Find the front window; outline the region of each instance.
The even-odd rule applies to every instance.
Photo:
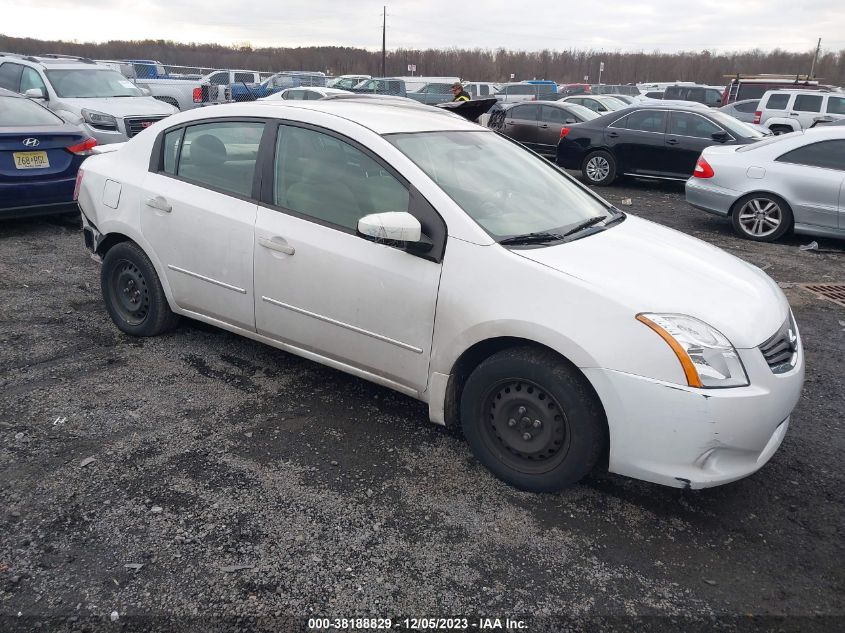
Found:
[[[142,91],[120,73],[112,70],[78,69],[70,70],[47,70],[46,74],[58,96],[62,98],[95,98],[118,97],[134,97],[143,96]]]
[[[845,97],[828,96],[828,103],[826,108],[826,112],[830,114],[838,114],[840,115],[845,114]]]
[[[430,177],[475,221],[496,240],[534,233],[550,233],[561,234],[588,220],[610,218],[607,206],[544,160],[496,134],[480,131],[445,131],[386,135],[387,139],[414,162]]]
[[[45,108],[25,98],[15,97],[0,97],[0,127],[52,126],[64,123],[61,119]]]

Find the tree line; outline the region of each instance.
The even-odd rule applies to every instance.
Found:
[[[661,52],[613,52],[574,49],[560,50],[518,51],[503,49],[415,49],[397,48],[387,51],[384,70],[387,76],[408,75],[408,64],[416,64],[416,74],[431,76],[454,76],[477,81],[499,81],[533,79],[550,79],[560,83],[597,82],[600,62],[605,63],[601,77],[602,83],[635,83],[661,81],[693,81],[724,86],[726,75],[774,73],[783,74],[809,74],[814,51],[799,53],[777,49],[728,52],[703,51]],[[112,41],[98,43],[71,41],[51,41],[0,35],[0,50],[33,55],[48,53],[66,54],[99,59],[152,59],[171,65],[212,68],[247,69],[261,71],[302,70],[323,71],[333,75],[358,74],[381,75],[382,52],[359,48],[331,46],[253,48],[248,44],[229,46],[205,43],[182,43],[164,40]],[[837,85],[845,84],[845,50],[822,52],[816,64],[815,75],[826,83]]]

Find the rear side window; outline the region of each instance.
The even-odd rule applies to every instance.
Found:
[[[666,88],[663,98],[668,100],[673,99],[684,99],[686,95],[682,95],[682,88],[675,86],[670,86]]]
[[[255,83],[255,79],[253,73],[235,73],[234,78],[235,82]]]
[[[14,92],[19,92],[21,75],[23,68],[20,64],[9,63],[0,64],[0,87],[10,90]]]
[[[845,97],[829,96],[827,105],[826,112],[830,114],[838,114],[845,115]]]
[[[777,158],[777,162],[783,162],[845,171],[845,140],[830,140],[809,144],[786,153]]]
[[[734,106],[737,111],[745,113],[755,113],[759,102],[755,101],[747,101],[749,102],[739,103]]]
[[[487,96],[491,93],[490,92],[489,86],[485,85],[482,85],[478,86],[478,94],[482,96]]]
[[[628,115],[625,127],[630,130],[662,133],[665,131],[666,117],[666,111],[654,110],[641,110]]]
[[[793,108],[794,110],[804,112],[820,112],[823,98],[822,95],[797,95],[795,101]]]
[[[765,108],[767,109],[780,110],[785,110],[788,104],[790,96],[789,94],[776,94],[778,93],[769,95]]]
[[[333,136],[313,130],[290,126],[280,126],[276,146],[275,173],[273,199],[274,204],[324,223],[355,231],[360,218],[373,213],[409,210],[409,190],[369,156],[352,145]]]
[[[202,185],[247,197],[252,195],[255,167],[264,124],[257,122],[214,122],[190,126],[185,129],[184,136],[176,167],[176,175],[190,182]]]

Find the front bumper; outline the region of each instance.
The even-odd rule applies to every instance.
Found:
[[[675,487],[704,488],[732,482],[752,474],[766,464],[779,447],[789,426],[791,414],[801,395],[804,375],[804,354],[799,342],[795,367],[787,373],[776,375],[769,368],[759,349],[737,350],[749,376],[750,386],[721,389],[695,389],[610,370],[594,368],[582,370],[597,391],[606,411],[610,434],[609,470],[615,473]]]
[[[124,130],[125,123],[122,119],[118,119],[118,130],[106,130],[95,128],[84,122],[81,126],[88,134],[96,140],[99,145],[104,145],[114,143],[122,143],[127,141],[128,137]]]
[[[739,193],[715,185],[702,178],[691,177],[685,183],[685,194],[687,203],[694,207],[720,216],[727,217],[733,204],[739,198]]]

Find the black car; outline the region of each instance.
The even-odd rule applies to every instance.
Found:
[[[556,163],[565,169],[580,169],[587,183],[602,186],[610,185],[621,175],[677,180],[686,180],[692,175],[698,158],[704,148],[716,144],[733,145],[751,143],[763,137],[763,133],[731,117],[716,111],[698,106],[659,105],[655,106],[635,106],[607,114],[590,121],[570,126],[558,143]]]
[[[75,126],[68,124],[51,111],[26,97],[0,88],[0,219],[4,219],[76,210],[73,194],[78,171],[82,162],[96,144],[95,140]]]
[[[598,117],[596,113],[589,109],[579,105],[564,102],[552,101],[547,102],[537,101],[512,105],[500,104],[492,112],[487,126],[519,142],[540,154],[552,159],[556,156],[558,142],[562,131],[568,125],[589,121]]]

